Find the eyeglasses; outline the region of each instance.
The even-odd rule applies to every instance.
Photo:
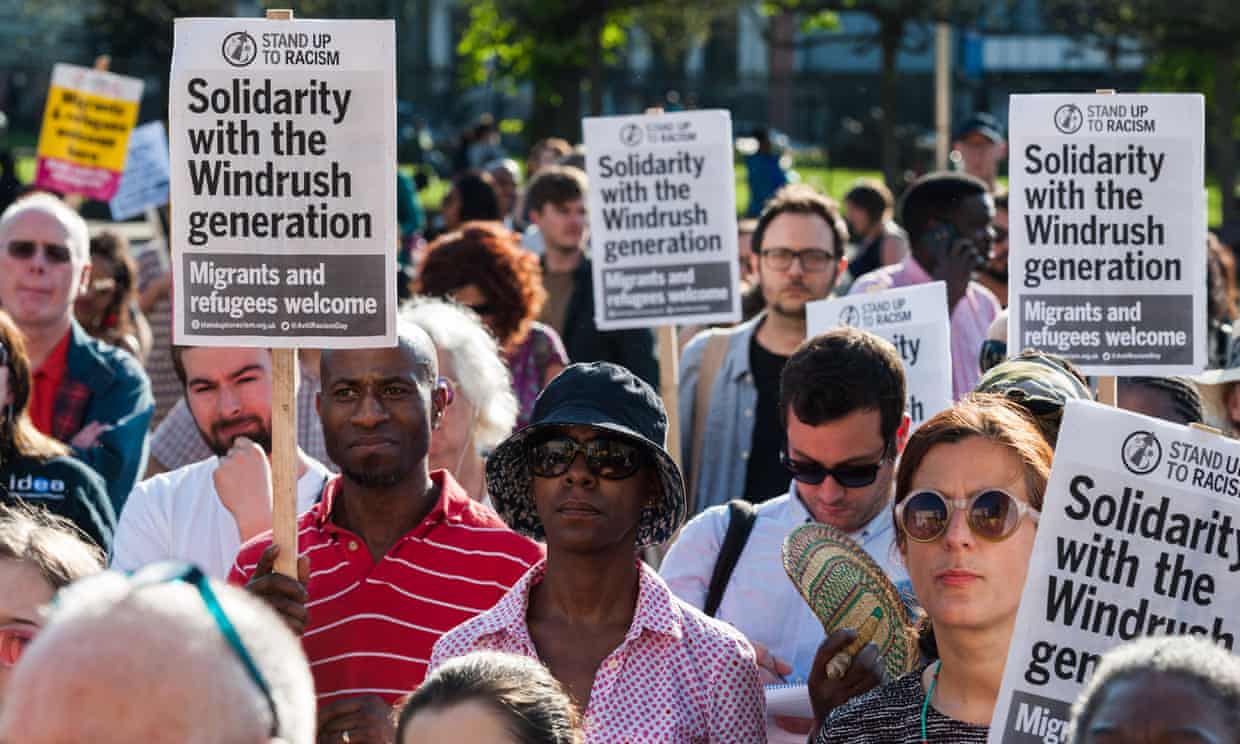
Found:
[[[953,511],[962,509],[967,515],[967,523],[975,536],[993,542],[1003,541],[1014,533],[1024,517],[1029,516],[1036,524],[1041,512],[1002,489],[984,489],[966,499],[949,499],[937,491],[927,490],[914,493],[895,506],[896,522],[911,540],[924,543],[935,542],[947,532]]]
[[[66,245],[25,240],[13,240],[8,243],[7,249],[10,256],[20,260],[29,260],[35,256],[41,244],[47,263],[60,264],[70,263],[73,254]]]
[[[784,271],[790,268],[794,259],[799,259],[803,270],[808,273],[815,273],[825,271],[836,261],[835,255],[825,250],[813,248],[796,251],[785,248],[762,249],[760,254],[770,268],[779,271]]]
[[[828,468],[815,461],[803,461],[793,460],[785,449],[780,452],[780,462],[798,482],[813,485],[821,484],[828,476],[834,478],[839,485],[845,488],[858,488],[868,486],[874,483],[881,467],[886,458],[887,448],[885,447],[877,462],[861,465],[843,465],[832,468]]]
[[[0,667],[11,668],[16,664],[21,655],[34,638],[39,629],[35,626],[23,624],[12,624],[0,626]]]
[[[593,475],[610,480],[620,480],[632,476],[642,465],[642,450],[640,446],[615,438],[599,437],[581,445],[570,437],[553,437],[531,445],[527,449],[527,460],[531,474],[545,478],[557,477],[566,473],[579,452],[584,454],[587,467]]]
[[[193,565],[176,562],[163,562],[149,565],[129,578],[135,588],[179,581],[192,585],[197,589],[221,634],[242,664],[250,678],[264,695],[272,716],[269,736],[276,737],[279,733],[279,722],[277,708],[270,687],[244,645],[235,627],[224,611],[211,587],[208,579],[199,568]]]

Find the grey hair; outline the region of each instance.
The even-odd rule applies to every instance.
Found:
[[[71,250],[75,264],[80,266],[89,262],[89,232],[85,221],[78,213],[53,194],[39,192],[19,199],[10,205],[0,216],[0,239],[6,238],[9,230],[17,219],[30,212],[41,212],[46,213],[57,219],[65,228],[69,235],[68,246]]]
[[[511,376],[506,364],[500,356],[497,342],[474,312],[458,304],[435,298],[416,297],[402,308],[400,318],[419,326],[430,336],[436,348],[450,356],[460,391],[475,408],[474,441],[479,454],[491,451],[511,433],[516,421],[518,404],[512,389]]]
[[[68,634],[67,642],[82,648],[89,636],[134,627],[147,628],[142,642],[147,652],[163,653],[163,664],[176,668],[178,663],[201,672],[189,678],[157,673],[160,686],[181,677],[205,710],[227,710],[209,730],[197,730],[187,742],[209,744],[255,739],[254,733],[266,734],[271,724],[271,713],[259,690],[219,630],[197,588],[182,581],[137,587],[121,572],[108,571],[69,586],[59,593],[46,625],[27,653],[34,659],[35,646],[54,642],[59,635]],[[313,744],[316,733],[316,702],[312,677],[301,643],[268,606],[244,590],[210,579],[211,589],[270,688],[279,719],[278,739],[289,744]],[[134,675],[123,663],[115,666],[118,677]],[[46,663],[56,664],[57,654],[53,653]],[[106,644],[89,644],[104,649]]]
[[[1164,674],[1194,683],[1198,690],[1215,699],[1227,719],[1230,731],[1240,731],[1240,661],[1225,649],[1206,639],[1186,636],[1148,637],[1123,644],[1104,654],[1093,676],[1072,707],[1067,742],[1078,742],[1105,696],[1106,691],[1115,682],[1148,673]]]

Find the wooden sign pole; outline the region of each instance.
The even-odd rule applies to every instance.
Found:
[[[296,349],[277,348],[272,350],[273,366],[271,471],[272,475],[272,509],[273,543],[281,549],[274,566],[275,572],[297,579],[297,525],[296,500],[297,464]],[[293,20],[293,10],[268,10],[265,15],[268,20]]]
[[[1117,408],[1117,378],[1113,375],[1098,376],[1098,402]],[[1096,89],[1095,93],[1099,95],[1114,95],[1117,91],[1113,89]]]
[[[658,342],[660,373],[660,391],[668,416],[667,448],[677,465],[681,465],[681,454],[678,400],[679,396],[678,345],[675,325],[664,325],[656,329]]]

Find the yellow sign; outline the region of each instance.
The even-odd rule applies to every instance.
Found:
[[[115,192],[125,166],[129,135],[137,121],[142,85],[141,80],[70,65],[57,64],[54,69],[37,150],[36,185],[65,193],[78,193],[94,199],[109,200]]]

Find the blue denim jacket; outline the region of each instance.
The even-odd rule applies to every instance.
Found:
[[[730,328],[710,329],[696,335],[685,348],[680,365],[679,415],[681,428],[682,468],[687,478],[693,473],[692,451],[695,401],[701,362],[709,338],[722,334],[728,336],[728,346],[714,380],[710,397],[710,408],[705,419],[705,438],[701,449],[703,461],[698,480],[696,493],[689,495],[695,513],[743,496],[750,448],[752,444],[757,392],[750,364],[750,342],[765,316],[763,312],[748,321]]]

